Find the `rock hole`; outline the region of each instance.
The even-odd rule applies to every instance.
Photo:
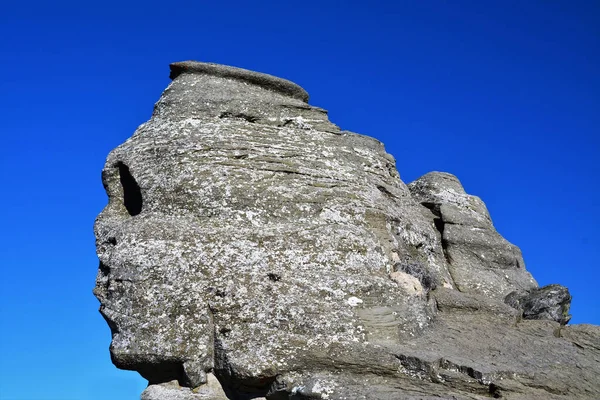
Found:
[[[242,113],[240,113],[234,114],[230,112],[222,112],[219,116],[220,119],[227,118],[237,118],[246,120],[247,122],[254,123],[258,121],[259,117]]]
[[[140,188],[130,171],[128,166],[122,162],[118,162],[117,167],[118,165],[120,180],[123,190],[123,199],[124,205],[131,217],[141,213],[143,202]]]
[[[490,386],[489,387],[488,390],[490,395],[494,398],[502,398],[502,396],[500,390],[498,386],[492,383],[488,385]]]
[[[117,242],[115,237],[109,237],[107,241],[110,244],[114,246],[116,246]]]
[[[219,329],[219,333],[224,336],[227,337],[231,331],[231,329],[229,328],[224,327]]]
[[[268,273],[267,275],[268,279],[274,282],[276,282],[281,280],[281,276],[277,274],[273,273]]]

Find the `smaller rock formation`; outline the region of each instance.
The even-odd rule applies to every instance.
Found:
[[[505,303],[518,310],[522,310],[524,319],[543,319],[556,321],[564,325],[573,317],[569,314],[570,304],[572,298],[567,288],[558,284],[552,284],[539,288],[535,288],[525,292],[514,291],[507,295],[505,299]]]
[[[456,286],[460,292],[478,294],[501,300],[510,292],[516,290],[524,291],[537,287],[537,283],[526,269],[520,249],[503,238],[495,229],[485,204],[478,197],[467,194],[459,181],[454,175],[440,172],[430,172],[408,185],[413,197],[432,212],[431,218],[438,230],[450,273]]]

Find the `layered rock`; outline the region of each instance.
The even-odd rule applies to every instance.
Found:
[[[449,173],[431,172],[413,182],[409,186],[411,193],[416,200],[432,211],[434,223],[439,233],[450,274],[460,292],[479,294],[501,300],[512,291],[519,290],[524,291],[537,287],[537,283],[526,269],[520,249],[506,240],[494,229],[491,218],[485,205],[480,198],[467,194],[457,178]]]
[[[465,193],[455,176],[432,173],[407,186],[399,179],[394,160],[377,140],[346,131],[329,122],[326,111],[308,104],[306,91],[289,81],[250,71],[206,63],[188,62],[171,64],[172,82],[156,104],[152,118],[109,155],[102,176],[110,202],[96,220],[95,229],[100,266],[95,291],[112,332],[111,357],[117,367],[137,371],[150,382],[143,399],[320,399],[479,398],[503,396],[507,398],[553,398],[597,395],[598,354],[597,327],[561,327],[550,315],[537,314],[549,320],[522,320],[521,298],[538,287],[525,268],[519,249],[502,238],[494,229],[483,202]],[[503,302],[514,291],[515,302]]]

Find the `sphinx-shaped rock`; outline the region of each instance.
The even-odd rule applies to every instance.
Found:
[[[521,320],[521,311],[504,304],[504,297],[512,291],[538,287],[526,271],[518,250],[495,233],[483,202],[465,194],[457,180],[449,175],[429,174],[407,187],[399,178],[394,160],[377,140],[342,130],[328,120],[326,111],[308,104],[305,90],[286,80],[237,68],[193,62],[171,64],[172,82],[156,104],[152,118],[138,128],[133,136],[109,154],[101,176],[110,201],[96,220],[95,229],[100,266],[94,292],[112,332],[111,357],[117,367],[137,371],[150,382],[143,399],[332,399],[518,398],[572,398],[598,395],[596,328],[563,327],[560,337],[553,335],[558,323],[546,320]]]
[[[152,383],[175,379],[192,386],[202,384],[206,372],[218,368],[232,372],[233,383],[251,391],[274,377],[276,371],[297,368],[311,358],[328,360],[322,349],[332,346],[357,345],[376,338],[394,340],[399,334],[413,336],[432,321],[425,297],[408,295],[415,291],[388,277],[397,262],[428,264],[436,283],[451,285],[434,227],[423,217],[420,208],[398,177],[392,158],[377,140],[340,130],[328,121],[324,110],[307,105],[304,90],[287,81],[234,68],[196,63],[173,64],[173,81],[158,102],[152,119],[138,128],[133,137],[110,153],[102,177],[111,200],[96,222],[101,267],[96,292],[102,303],[102,312],[114,328],[111,352],[117,366],[137,370]]]

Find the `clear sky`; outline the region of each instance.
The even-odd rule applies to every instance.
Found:
[[[303,86],[311,96],[310,104],[329,109],[331,120],[345,129],[377,137],[396,158],[400,175],[406,183],[433,169],[457,174],[467,190],[485,200],[499,233],[522,248],[527,266],[540,284],[561,283],[571,288],[573,323],[600,323],[599,283],[600,201],[600,1],[442,1],[184,1],[3,1],[0,6],[0,132],[2,139],[0,166],[2,239],[0,243],[0,400],[27,400],[126,400],[138,398],[146,383],[135,373],[116,370],[111,364],[108,350],[110,331],[97,311],[99,304],[92,294],[97,266],[92,225],[107,200],[99,177],[106,155],[151,116],[153,104],[169,82],[169,62],[191,59],[232,65],[285,77]]]

